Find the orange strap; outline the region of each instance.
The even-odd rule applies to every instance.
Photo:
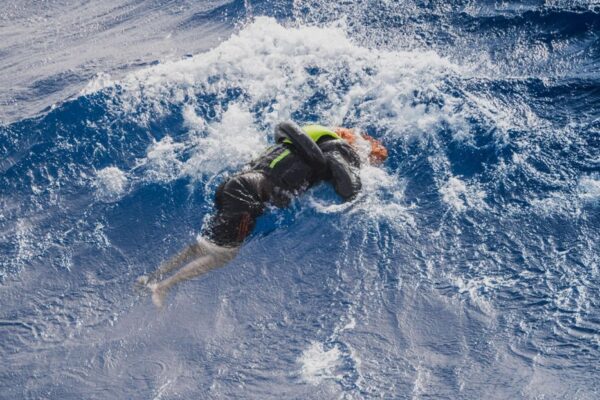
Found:
[[[238,241],[242,241],[245,239],[249,232],[250,228],[250,219],[251,217],[249,213],[246,212],[242,214],[242,216],[240,222],[238,226],[238,238],[237,236]]]

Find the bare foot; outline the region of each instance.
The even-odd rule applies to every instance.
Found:
[[[149,282],[149,278],[145,275],[143,275],[139,277],[134,281],[133,288],[134,292],[140,295],[144,295],[149,288],[148,286]]]
[[[149,281],[149,277],[146,275],[142,275],[136,279],[136,284],[140,286],[144,286],[148,285]]]
[[[159,283],[152,283],[147,286],[151,289],[152,293],[152,300],[154,304],[157,308],[162,308],[164,303],[164,301],[168,292],[168,289],[163,286]]]

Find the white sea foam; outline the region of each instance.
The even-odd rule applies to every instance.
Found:
[[[481,311],[488,315],[493,315],[494,309],[491,303],[487,297],[486,292],[493,290],[501,286],[510,286],[514,285],[514,282],[506,280],[502,278],[486,277],[481,277],[469,279],[464,279],[461,277],[457,277],[453,279],[459,293],[464,295],[468,295],[469,300],[479,307]]]
[[[214,49],[184,60],[167,62],[132,73],[119,81],[113,82],[107,77],[99,77],[89,89],[120,87],[114,91],[119,111],[134,117],[141,126],[173,111],[173,105],[180,105],[184,124],[190,133],[175,140],[168,136],[150,146],[145,157],[137,161],[144,172],[142,179],[161,182],[187,177],[193,180],[238,169],[264,149],[275,124],[291,117],[296,110],[314,107],[315,122],[330,125],[341,125],[344,121],[359,129],[374,125],[383,135],[382,139],[388,145],[408,135],[429,135],[440,126],[466,133],[465,111],[456,107],[463,102],[444,89],[447,79],[460,73],[460,67],[431,51],[392,51],[362,47],[351,40],[340,26],[318,27],[284,27],[271,18],[260,17]],[[367,165],[360,171],[364,189],[355,202],[338,205],[322,204],[313,199],[312,205],[323,212],[343,212],[354,221],[363,214],[368,221],[387,220],[402,225],[413,223],[403,198],[404,186],[401,175]],[[482,199],[478,190],[451,185],[442,188],[446,199],[460,211]],[[415,93],[424,98],[427,105],[415,103]],[[231,91],[242,94],[232,100]],[[210,96],[210,103],[204,103],[205,96]],[[312,100],[316,96],[323,100],[317,102]]]
[[[360,174],[363,190],[359,196],[360,206],[353,209],[349,216],[351,218],[357,213],[366,213],[369,219],[392,221],[395,223],[414,225],[414,221],[409,212],[409,208],[404,202],[404,181],[398,176],[392,174],[382,168],[366,164],[361,169]]]
[[[181,143],[174,142],[170,136],[166,136],[159,141],[155,142],[149,147],[145,158],[143,161],[143,165],[146,172],[146,177],[152,181],[167,182],[177,178],[180,174],[182,162],[179,160],[180,154],[186,147]]]
[[[401,52],[364,48],[352,42],[341,27],[284,27],[271,18],[260,17],[236,34],[213,49],[184,60],[167,62],[129,74],[124,79],[114,82],[107,77],[98,77],[88,90],[118,87],[118,112],[135,115],[141,125],[170,112],[174,104],[181,104],[184,122],[191,132],[183,144],[186,151],[191,150],[189,160],[182,164],[169,163],[181,171],[166,176],[199,176],[237,167],[261,150],[275,123],[288,118],[298,109],[306,109],[306,103],[315,108],[317,122],[329,125],[339,125],[345,120],[358,127],[375,124],[384,133],[384,141],[429,131],[443,123],[464,132],[464,112],[454,111],[460,101],[440,88],[448,77],[458,74],[459,67],[430,51]],[[425,98],[436,99],[425,106],[414,102],[417,91]],[[232,90],[244,94],[230,104]],[[161,180],[166,177],[160,167],[155,179]],[[150,147],[148,157],[154,157],[156,148]],[[202,101],[205,95],[212,96],[209,104]],[[316,104],[312,100],[315,95],[323,99]],[[172,157],[173,153],[165,153],[165,157]]]
[[[453,207],[456,211],[461,212],[465,211],[468,207],[475,206],[481,206],[484,204],[485,192],[469,187],[462,180],[452,175],[439,189],[439,192],[442,196],[443,201]]]
[[[117,167],[108,167],[96,172],[96,179],[94,183],[96,188],[96,195],[99,200],[107,202],[115,201],[122,197],[127,188],[128,180],[126,174]]]
[[[581,178],[578,185],[579,197],[583,200],[587,202],[595,202],[600,201],[600,175],[593,175],[587,176]]]
[[[301,365],[301,375],[304,380],[311,384],[316,385],[325,380],[332,379],[336,379],[336,370],[340,364],[340,358],[341,354],[338,348],[334,347],[329,350],[325,350],[323,344],[318,342],[311,342],[310,346],[303,352],[298,361]]]
[[[265,135],[257,130],[253,122],[253,118],[249,111],[239,104],[233,104],[224,113],[221,122],[209,125],[207,129],[208,134],[204,136],[196,135],[191,141],[194,151],[193,156],[184,164],[183,173],[192,178],[196,178],[204,174],[215,174],[227,168],[236,168],[248,162],[266,147],[267,143]],[[196,117],[188,115],[187,124],[201,124]]]
[[[343,223],[353,226],[362,222],[369,224],[377,223],[384,221],[401,229],[406,226],[414,226],[415,222],[410,212],[411,207],[406,205],[404,201],[404,180],[380,167],[373,166],[365,163],[360,170],[360,177],[363,189],[353,201],[336,204],[329,201],[322,201],[314,197],[309,197],[309,205],[321,213],[343,213]]]
[[[439,190],[439,191],[442,196],[443,201],[455,208],[458,211],[463,211],[466,207],[465,200],[465,194],[467,191],[466,185],[459,179],[455,177],[451,177]]]
[[[18,265],[25,261],[29,260],[35,253],[35,244],[33,231],[31,222],[25,219],[19,219],[15,225],[14,235],[17,243],[16,262],[15,264]]]
[[[109,74],[103,72],[96,74],[96,76],[86,84],[86,86],[81,90],[80,95],[87,95],[92,94],[103,89],[107,87],[114,86],[115,82]]]
[[[582,211],[582,207],[586,204],[595,204],[600,201],[600,176],[593,174],[588,176],[584,176],[580,178],[575,188],[574,193],[569,193],[565,191],[555,191],[544,193],[542,197],[530,199],[530,201],[536,211],[542,215],[548,216],[554,214],[561,214],[575,216],[579,216]]]
[[[560,214],[577,216],[581,213],[580,202],[572,196],[560,191],[554,191],[552,192],[545,193],[540,197],[532,197],[530,201],[534,211],[540,215],[547,216],[555,214]]]
[[[238,104],[232,104],[224,114],[221,121],[208,124],[189,107],[184,110],[184,121],[190,132],[184,142],[178,142],[168,135],[149,146],[145,157],[139,160],[135,168],[140,168],[144,170],[144,180],[160,182],[168,182],[185,176],[195,180],[207,175],[211,176],[227,169],[237,168],[249,161],[267,146],[265,135],[256,130],[250,112]],[[186,157],[186,153],[191,153],[191,157]]]

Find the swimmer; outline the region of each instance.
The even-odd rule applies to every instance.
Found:
[[[267,205],[286,207],[294,197],[322,181],[330,182],[339,196],[346,201],[352,200],[361,190],[359,171],[361,160],[357,152],[360,144],[368,146],[369,162],[375,164],[383,162],[387,157],[387,149],[377,140],[365,134],[357,135],[354,130],[346,128],[329,128],[319,125],[309,125],[301,127],[290,121],[278,123],[275,129],[275,144],[240,172],[230,177],[217,188],[215,199],[216,212],[203,229],[200,239],[166,262],[150,275],[138,278],[137,283],[147,287],[152,291],[152,300],[157,307],[161,307],[168,292],[174,285],[225,265],[236,256],[238,249],[254,228],[257,218],[263,214]],[[166,276],[175,269],[179,269],[168,277]]]

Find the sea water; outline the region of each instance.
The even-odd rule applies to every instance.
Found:
[[[178,399],[199,398],[313,399],[416,398],[598,398],[600,353],[600,5],[597,1],[319,1],[84,1],[4,3],[0,16],[0,398],[97,399],[132,398]],[[272,143],[273,125],[284,119],[358,128],[384,142],[391,156],[383,166],[361,168],[363,190],[356,200],[343,204],[327,184],[316,186],[285,210],[269,209],[235,260],[223,268],[174,288],[161,311],[154,308],[149,297],[132,289],[135,280],[196,239],[204,220],[213,212],[216,186]]]

